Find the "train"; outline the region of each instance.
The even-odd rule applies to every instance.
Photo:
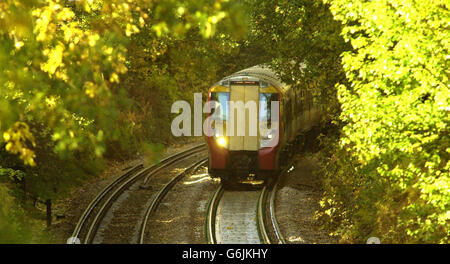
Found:
[[[233,187],[237,185],[248,183],[262,185],[270,183],[280,172],[280,161],[288,145],[300,135],[319,125],[321,115],[319,107],[315,104],[310,91],[299,89],[295,89],[281,81],[273,69],[266,65],[258,65],[240,71],[228,76],[211,86],[208,92],[207,102],[214,103],[215,107],[208,116],[211,120],[210,131],[205,137],[208,148],[208,171],[211,177],[219,178],[225,187]],[[235,107],[240,103],[240,107]],[[252,106],[249,102],[254,102]],[[236,131],[240,127],[241,131]]]

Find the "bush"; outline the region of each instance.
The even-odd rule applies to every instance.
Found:
[[[24,212],[22,208],[17,205],[17,201],[14,197],[10,195],[10,189],[5,186],[4,184],[0,183],[0,243],[30,243],[31,239],[31,234],[28,219]],[[5,173],[1,167],[0,169],[0,173]]]
[[[343,64],[349,84],[337,85],[342,111],[340,118],[343,132],[339,135],[339,143],[331,144],[328,153],[333,158],[324,160],[324,180],[326,195],[323,201],[324,209],[320,215],[328,215],[329,220],[337,222],[335,230],[346,239],[362,242],[370,234],[380,237],[384,242],[427,243],[448,243],[450,239],[450,181],[449,164],[450,142],[448,127],[450,121],[448,79],[449,59],[448,5],[435,1],[404,1],[400,2],[358,1],[335,0],[329,1],[334,17],[343,24],[342,36],[353,45],[353,51],[343,52]]]

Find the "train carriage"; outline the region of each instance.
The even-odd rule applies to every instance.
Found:
[[[278,172],[280,168],[280,157],[285,146],[299,134],[309,130],[314,126],[318,125],[320,114],[318,109],[313,103],[311,95],[306,91],[295,91],[288,85],[284,84],[268,66],[258,65],[238,72],[224,78],[210,88],[208,95],[208,102],[215,102],[219,106],[209,115],[215,120],[211,125],[211,130],[206,139],[209,151],[209,160],[208,169],[211,177],[220,177],[225,186],[231,186],[241,182],[269,182]]]

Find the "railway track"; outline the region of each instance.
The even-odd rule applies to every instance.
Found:
[[[275,196],[278,185],[278,182],[271,188],[265,187],[259,191],[234,191],[226,190],[220,185],[209,202],[207,213],[205,226],[207,243],[212,244],[238,244],[242,243],[249,244],[268,244],[275,243],[284,244],[285,241],[279,229],[275,213]]]
[[[146,188],[149,180],[153,176],[172,165],[186,158],[199,153],[205,150],[205,144],[201,144],[186,150],[175,154],[165,158],[156,164],[146,168],[141,164],[135,166],[106,186],[91,202],[83,212],[72,234],[72,241],[76,242],[76,239],[80,239],[80,242],[87,244],[92,243],[95,235],[103,218],[119,196],[133,184],[142,179],[144,183],[140,184],[142,188]],[[181,176],[177,175],[175,178]]]
[[[147,208],[140,224],[139,239],[138,244],[144,244],[147,231],[147,227],[149,219],[151,214],[155,212],[158,206],[164,198],[168,192],[172,189],[177,182],[178,182],[186,175],[190,172],[194,172],[201,166],[207,163],[207,158],[199,161],[189,166],[179,173],[168,182],[156,195],[152,202]]]

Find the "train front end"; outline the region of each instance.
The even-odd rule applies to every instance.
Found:
[[[235,76],[218,83],[209,90],[208,102],[215,106],[208,118],[210,122],[210,130],[206,139],[209,150],[209,172],[212,177],[220,177],[222,182],[226,186],[231,186],[242,183],[260,184],[270,182],[278,169],[278,156],[281,137],[280,108],[280,91],[273,85],[257,77],[251,76]]]

